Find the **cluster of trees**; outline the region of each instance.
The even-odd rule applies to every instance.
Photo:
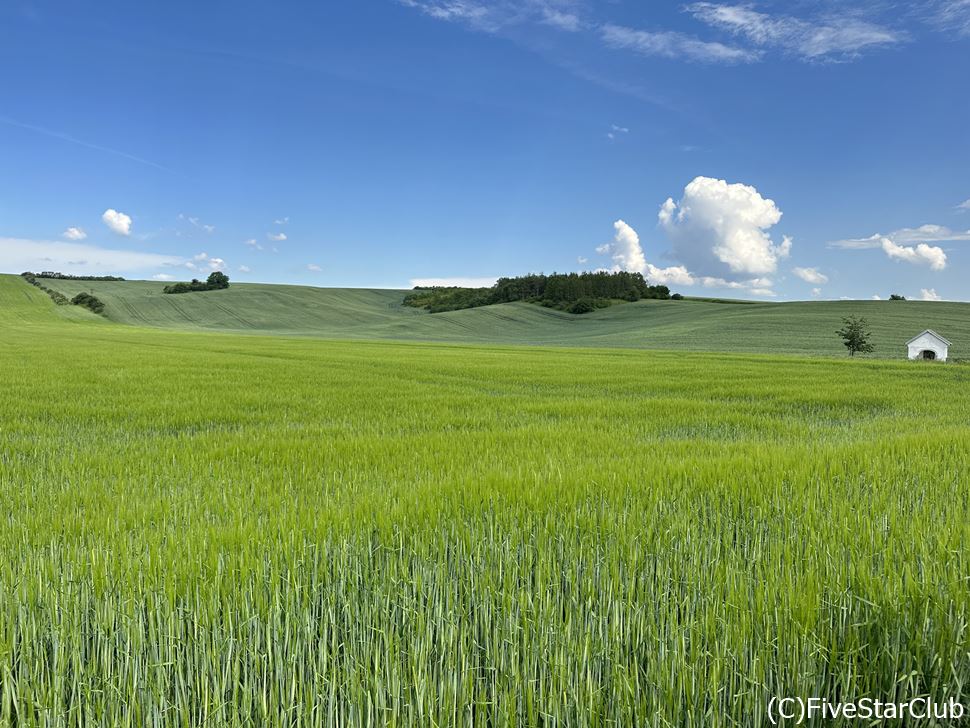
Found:
[[[168,294],[177,294],[191,292],[217,290],[229,288],[229,276],[219,271],[210,274],[205,282],[194,279],[190,282],[183,282],[167,285],[163,288],[163,293]]]
[[[125,280],[117,277],[86,277],[72,276],[64,274],[47,272],[40,274],[26,272],[21,274],[26,281],[46,292],[56,305],[80,305],[97,314],[103,313],[105,305],[102,301],[92,294],[84,292],[78,293],[73,299],[69,299],[62,293],[41,284],[41,279],[91,280]]]
[[[424,288],[418,287],[403,300],[406,305],[427,309],[434,313],[516,301],[525,301],[580,314],[611,305],[617,301],[635,301],[643,299],[671,299],[669,288],[662,285],[650,286],[640,273],[620,272],[595,272],[591,273],[550,274],[530,274],[525,276],[500,278],[491,288],[430,287]]]
[[[102,301],[92,294],[84,292],[80,292],[71,299],[70,304],[77,305],[87,308],[98,315],[103,312],[105,305]]]
[[[60,273],[62,272],[45,271],[38,273],[28,271],[21,274],[24,278],[29,280],[32,278],[73,280],[86,281],[124,281],[126,278],[114,276],[82,276]]]

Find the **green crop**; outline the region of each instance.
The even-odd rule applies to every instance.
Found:
[[[769,696],[907,699],[923,694],[967,700],[970,675],[970,375],[964,366],[739,355],[340,341],[169,332],[116,325],[72,307],[55,307],[42,291],[10,279],[0,282],[0,726],[764,726]]]

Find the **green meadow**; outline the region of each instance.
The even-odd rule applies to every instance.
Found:
[[[92,292],[106,303],[105,317],[118,323],[174,329],[350,339],[368,339],[584,347],[635,348],[841,356],[846,352],[835,332],[846,315],[866,316],[872,327],[876,358],[906,358],[906,341],[930,327],[953,342],[951,357],[970,359],[970,303],[854,301],[728,304],[709,300],[643,301],[615,306],[579,316],[527,303],[511,303],[432,315],[400,304],[407,291],[372,289],[325,289],[300,286],[233,283],[229,289],[198,295],[163,295],[163,282],[131,281],[118,282],[46,280],[44,284],[71,297],[81,291]]]
[[[61,305],[15,276],[0,276],[0,726],[764,726],[769,697],[970,698],[970,367],[898,361],[907,339],[929,326],[952,340],[954,356],[970,356],[970,308],[959,304],[865,302],[737,305],[689,301],[639,302],[576,317],[522,303],[435,315],[399,307],[401,292],[234,285],[225,291],[162,297],[157,283],[51,282],[66,293],[92,289],[106,304],[105,316]],[[874,325],[878,357],[848,360],[834,334],[845,312],[866,314]]]

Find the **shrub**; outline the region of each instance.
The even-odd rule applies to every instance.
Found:
[[[82,306],[97,314],[102,313],[105,307],[103,302],[95,296],[85,292],[80,292],[71,301],[72,304]]]
[[[220,271],[217,271],[210,274],[205,282],[195,279],[188,283],[184,282],[180,282],[168,285],[163,288],[163,293],[168,294],[178,294],[190,292],[204,291],[225,289],[229,287],[229,277]]]
[[[583,314],[591,312],[596,309],[595,303],[589,298],[584,297],[574,302],[567,310],[569,313],[576,314]]]
[[[671,300],[683,300],[683,295],[678,293],[676,293],[671,295]]]

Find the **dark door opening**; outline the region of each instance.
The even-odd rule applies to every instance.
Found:
[[[936,360],[936,352],[929,350],[925,350],[921,352],[921,358],[924,360]]]

